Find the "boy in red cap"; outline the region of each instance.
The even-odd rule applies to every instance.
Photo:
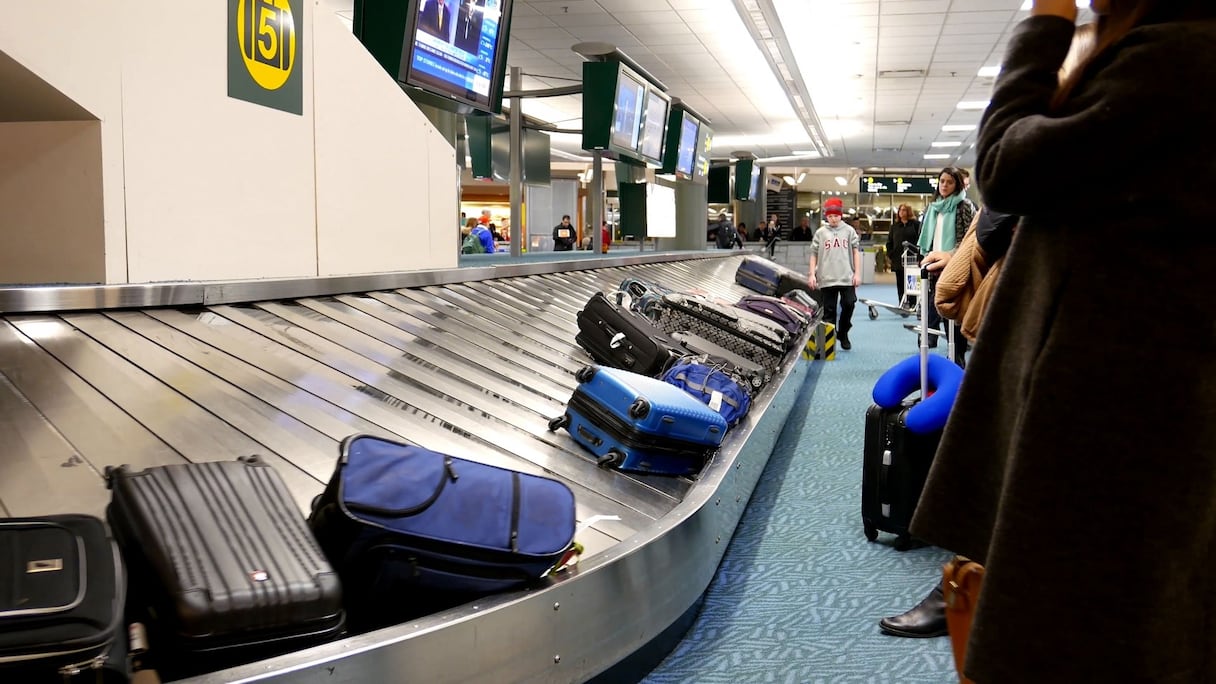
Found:
[[[861,257],[859,236],[852,227],[843,222],[843,200],[833,196],[824,202],[824,213],[827,223],[817,230],[812,239],[808,284],[813,289],[819,289],[823,307],[824,321],[835,325],[837,339],[842,350],[851,350],[851,344],[848,334],[856,302],[856,286],[860,284]],[[839,299],[839,321],[837,318]]]

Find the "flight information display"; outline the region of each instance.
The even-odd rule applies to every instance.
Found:
[[[506,36],[501,30],[503,17],[509,14],[511,0],[421,0],[408,53],[408,71],[406,83],[468,104],[485,111],[495,110],[501,97],[502,60],[506,58]]]

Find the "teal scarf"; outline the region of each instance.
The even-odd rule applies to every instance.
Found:
[[[932,244],[939,215],[943,220],[942,243],[938,246],[941,251],[951,251],[955,249],[956,233],[956,210],[959,203],[965,199],[965,192],[959,192],[949,197],[937,199],[930,204],[925,214],[918,243],[923,253],[927,254],[932,248]]]

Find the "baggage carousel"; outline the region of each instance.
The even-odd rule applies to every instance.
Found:
[[[653,254],[340,278],[134,286],[0,288],[0,431],[6,447],[0,462],[0,513],[13,517],[78,511],[101,516],[110,498],[102,477],[106,465],[152,466],[260,455],[282,474],[303,513],[333,472],[340,440],[354,432],[378,435],[475,460],[560,479],[575,492],[583,555],[578,564],[527,590],[504,594],[372,632],[192,679],[198,682],[508,682],[626,680],[653,664],[680,635],[698,606],[808,372],[792,350],[772,383],[760,393],[747,420],[729,433],[721,451],[696,479],[622,474],[601,468],[564,433],[546,429],[575,388],[574,373],[591,360],[574,342],[576,313],[594,291],[611,290],[627,275],[732,300],[748,292],[732,281],[740,257],[698,252]]]

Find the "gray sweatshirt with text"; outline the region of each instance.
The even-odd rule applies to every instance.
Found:
[[[818,287],[851,286],[854,272],[854,252],[860,248],[860,240],[855,230],[846,223],[841,222],[835,229],[825,223],[816,231],[812,239],[811,252],[817,256],[816,276]]]

